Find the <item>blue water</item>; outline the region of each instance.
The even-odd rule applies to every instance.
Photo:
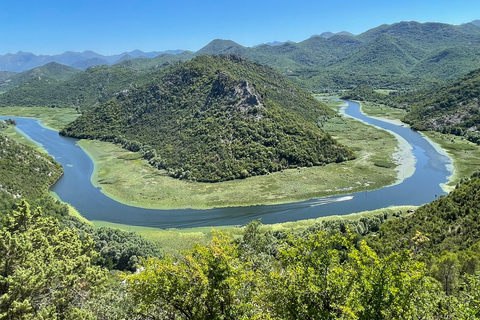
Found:
[[[406,127],[398,126],[368,117],[362,114],[358,103],[350,102],[345,113],[366,122],[397,133],[411,144],[416,161],[414,174],[399,184],[373,191],[352,194],[353,200],[341,201],[343,197],[331,197],[279,205],[267,205],[244,207],[220,208],[205,210],[184,209],[174,210],[162,210],[138,208],[121,204],[107,197],[97,188],[92,185],[90,180],[94,167],[92,160],[76,143],[76,139],[59,136],[57,131],[44,128],[35,119],[21,118],[14,118],[17,122],[17,128],[37,142],[64,167],[64,176],[51,188],[62,200],[71,204],[87,219],[105,221],[122,224],[166,228],[182,228],[204,226],[241,225],[255,219],[261,219],[263,223],[275,223],[314,218],[331,215],[340,215],[382,208],[394,205],[420,205],[430,202],[443,193],[440,184],[447,182],[447,178],[451,173],[448,169],[451,159],[438,153],[432,145],[422,136]]]

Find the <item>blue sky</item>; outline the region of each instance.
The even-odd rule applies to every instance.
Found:
[[[343,30],[358,34],[382,24],[390,24],[401,21],[437,22],[460,24],[480,18],[480,1],[455,0],[451,1],[423,0],[383,1],[378,0],[362,1],[342,0],[316,1],[224,0],[204,1],[188,0],[119,0],[115,1],[107,0],[17,0],[13,1],[2,1],[0,8],[0,54],[13,53],[24,51],[40,54],[58,54],[67,51],[78,51],[91,50],[103,54],[114,54],[137,49],[145,51],[159,51],[171,49],[183,49],[196,51],[214,39],[229,39],[245,46],[251,46],[266,42],[291,40],[297,42],[326,31],[338,32]]]

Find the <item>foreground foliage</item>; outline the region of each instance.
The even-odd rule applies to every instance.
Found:
[[[336,228],[336,224],[321,225],[298,234],[293,234],[283,231],[263,232],[261,222],[255,221],[248,224],[242,237],[234,240],[229,235],[214,231],[212,241],[207,245],[196,245],[193,249],[176,256],[167,255],[162,258],[151,257],[141,261],[136,272],[124,274],[125,284],[116,277],[106,286],[107,270],[92,265],[97,257],[92,237],[68,227],[61,228],[57,220],[44,216],[39,209],[33,210],[25,202],[19,205],[19,210],[7,215],[6,225],[0,232],[0,254],[4,257],[0,264],[0,319],[248,319],[475,319],[479,318],[480,272],[460,271],[459,256],[452,252],[443,251],[433,265],[425,256],[422,246],[429,241],[417,233],[411,240],[414,245],[411,249],[375,250],[344,226],[344,232]],[[446,287],[443,278],[456,280]],[[396,219],[384,226],[404,219]]]
[[[98,255],[94,250],[94,243],[88,235],[82,239],[72,230],[68,228],[61,229],[58,220],[43,216],[40,209],[31,210],[27,203],[23,201],[18,210],[7,216],[6,225],[0,232],[0,254],[2,258],[0,262],[0,319],[12,320],[25,319],[85,319],[88,315],[82,308],[83,301],[90,298],[94,291],[100,289],[99,284],[106,278],[106,273],[98,267],[91,266],[90,261]]]

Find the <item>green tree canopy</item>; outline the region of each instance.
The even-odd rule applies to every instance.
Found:
[[[22,201],[18,210],[13,212],[6,217],[6,225],[0,232],[0,302],[0,319],[10,320],[27,319],[85,319],[89,317],[88,313],[82,309],[83,303],[92,297],[94,292],[106,277],[106,271],[98,267],[91,266],[90,261],[98,254],[93,250],[94,243],[88,235],[81,239],[72,229],[67,228],[61,229],[58,220],[43,216],[40,209],[31,210],[28,203]]]

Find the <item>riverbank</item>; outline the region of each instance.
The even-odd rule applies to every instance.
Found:
[[[401,183],[405,179],[412,176],[415,171],[415,167],[416,159],[413,154],[412,150],[413,150],[412,146],[402,137],[394,132],[386,130],[396,138],[398,142],[398,146],[396,147],[395,152],[392,156],[393,161],[396,165],[397,176],[397,180],[395,184]],[[375,119],[385,122],[400,126],[405,125],[398,119],[392,118],[390,115],[390,118],[367,114],[363,111],[363,104],[360,102],[361,107],[360,109],[363,114]],[[340,107],[339,112],[344,116],[349,117],[345,112],[347,105],[345,103]]]
[[[466,140],[463,137],[431,131],[419,132],[425,136],[440,154],[448,155],[452,162],[451,168],[452,174],[448,179],[449,180],[446,184],[442,185],[442,189],[446,192],[452,191],[462,178],[469,177],[480,168],[480,146]],[[388,117],[393,122],[408,126],[399,120],[406,114],[405,110],[390,107],[376,103],[370,102],[361,102],[362,108],[362,112],[371,117],[379,117],[383,119]]]
[[[58,108],[36,107],[0,107],[0,115],[7,117],[18,117],[31,118],[38,119],[40,124],[45,127],[51,129],[58,131],[74,120],[80,116],[74,109],[68,108]]]
[[[219,230],[223,232],[227,232],[234,238],[242,237],[246,226],[224,226],[212,228],[210,227],[203,227],[179,229],[162,229],[118,224],[101,221],[93,221],[94,227],[110,227],[136,233],[158,245],[166,253],[175,255],[184,250],[191,250],[195,244],[205,245],[211,241],[212,237],[212,230]],[[399,215],[406,215],[417,207],[411,206],[397,206],[370,211],[359,212],[341,216],[335,215],[313,219],[309,219],[289,222],[263,225],[262,232],[271,231],[301,232],[323,221],[336,221],[353,222],[374,217],[380,214],[386,214],[388,218],[392,218],[394,214]]]
[[[125,150],[118,146],[108,142],[82,140],[78,143],[91,157],[95,163],[95,171],[92,177],[92,184],[101,187],[103,193],[121,203],[139,207],[162,209],[180,209],[185,208],[204,209],[223,207],[249,206],[264,204],[272,205],[356,192],[374,190],[395,183],[399,176],[392,154],[398,154],[396,138],[385,131],[345,117],[333,117],[322,128],[340,142],[352,148],[357,153],[357,160],[317,167],[292,169],[267,175],[217,183],[203,183],[173,179],[165,171],[153,169],[139,154]]]

